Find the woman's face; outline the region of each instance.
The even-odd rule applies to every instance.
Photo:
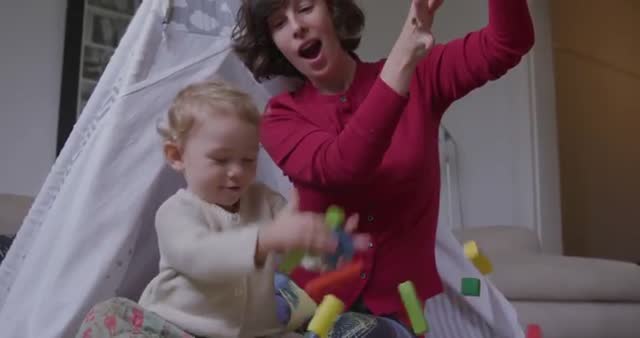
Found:
[[[300,72],[308,78],[321,80],[332,73],[332,69],[335,69],[339,53],[343,52],[335,31],[330,10],[327,5],[327,0],[288,0],[284,6],[268,17],[268,25],[272,38],[276,46],[290,63]]]

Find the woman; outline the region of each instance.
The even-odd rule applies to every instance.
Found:
[[[354,311],[394,318],[408,326],[408,320],[396,290],[398,283],[413,280],[423,301],[442,293],[443,287],[437,270],[434,251],[439,200],[438,127],[444,112],[454,101],[491,80],[496,80],[516,65],[531,48],[534,41],[533,27],[526,0],[489,0],[489,23],[483,29],[446,44],[435,44],[431,31],[433,16],[442,1],[436,0],[414,0],[400,34],[387,59],[374,63],[363,63],[355,54],[365,17],[353,0],[256,0],[244,2],[239,12],[234,38],[235,49],[258,80],[279,76],[300,77],[305,82],[299,89],[276,96],[269,102],[261,128],[261,142],[274,161],[290,179],[299,192],[301,209],[322,213],[331,203],[341,205],[349,213],[362,215],[358,230],[372,235],[369,250],[358,256],[366,263],[360,277],[331,290]],[[298,268],[291,276],[302,286],[316,274]],[[486,322],[480,331],[486,332]]]

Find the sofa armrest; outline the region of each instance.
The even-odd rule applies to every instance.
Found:
[[[538,254],[542,253],[540,244],[536,234],[528,228],[515,226],[482,226],[454,230],[454,235],[463,243],[470,240],[474,240],[483,252],[490,256],[508,253],[534,254]]]
[[[13,235],[17,233],[33,202],[33,197],[11,194],[0,194],[0,235]]]

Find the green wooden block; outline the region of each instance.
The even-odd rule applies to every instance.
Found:
[[[281,272],[288,275],[289,274],[299,265],[303,258],[305,254],[304,252],[300,251],[295,251],[288,253],[285,257],[279,268]]]
[[[424,314],[423,307],[417,296],[414,285],[411,281],[407,281],[398,285],[398,290],[410,320],[414,332],[417,336],[421,336],[429,330],[428,324]]]
[[[333,205],[326,210],[325,216],[325,223],[329,226],[331,230],[336,230],[344,223],[345,219],[345,214],[343,209],[337,206]]]
[[[466,296],[479,296],[481,287],[480,280],[475,278],[463,278],[461,284],[462,294]]]

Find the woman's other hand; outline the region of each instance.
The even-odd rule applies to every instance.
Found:
[[[435,43],[435,38],[432,33],[432,26],[437,9],[441,6],[443,0],[412,0],[412,4],[400,34],[394,45],[384,66],[381,73],[381,78],[392,88],[401,95],[407,95],[411,78],[419,61],[427,55]]]

